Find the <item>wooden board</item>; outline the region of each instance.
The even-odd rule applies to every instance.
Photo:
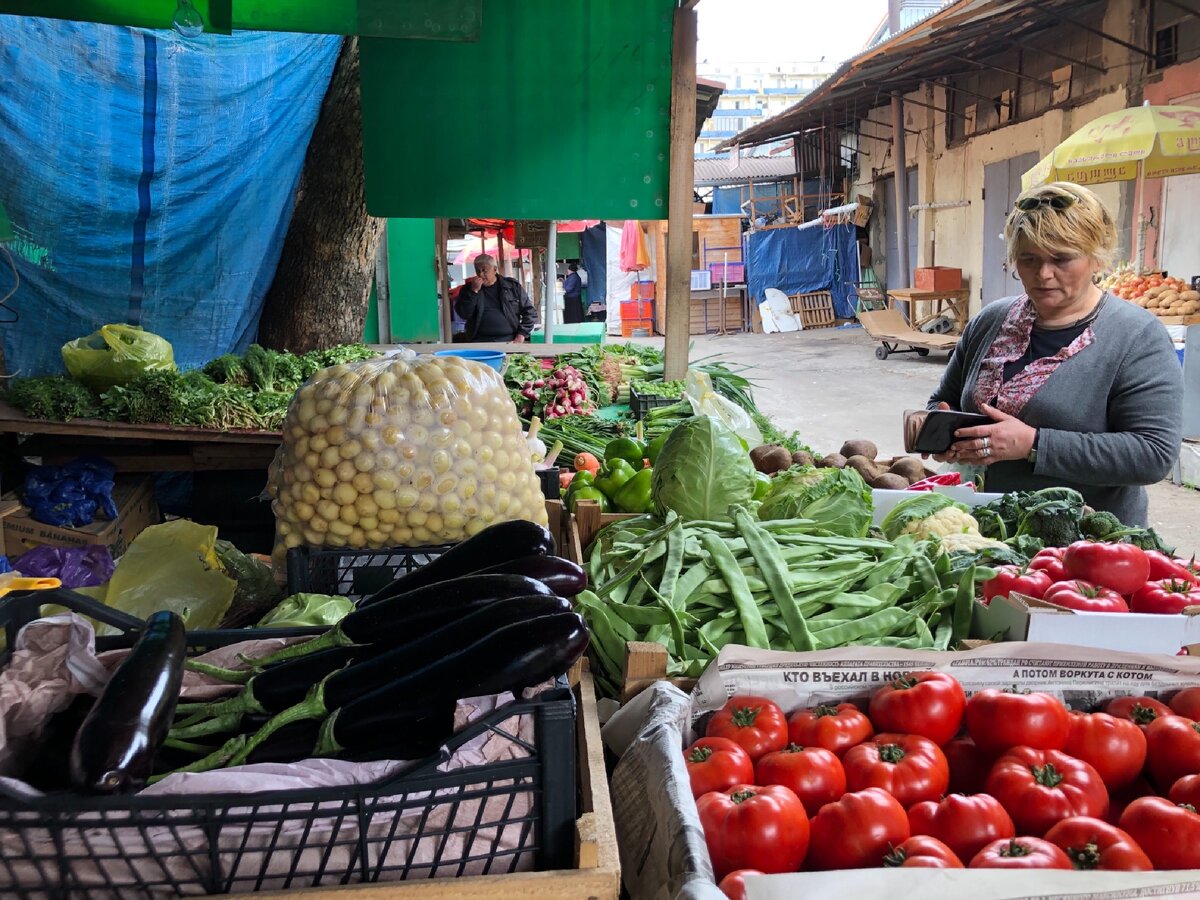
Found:
[[[836,326],[836,317],[831,292],[814,292],[793,295],[789,296],[792,312],[800,317],[803,328],[807,329],[831,327]]]
[[[699,335],[715,333],[742,333],[748,328],[744,318],[743,299],[740,288],[729,287],[722,307],[719,289],[692,292],[690,297],[689,330],[690,335]],[[724,312],[722,321],[722,308]]]
[[[695,685],[697,679],[683,678],[668,678],[667,671],[669,657],[665,645],[653,642],[627,642],[620,702],[624,704],[656,681],[667,680],[682,690],[689,693]]]
[[[227,443],[277,444],[281,439],[281,432],[246,429],[219,430],[186,426],[174,426],[155,423],[138,425],[94,419],[74,419],[68,422],[33,419],[18,410],[6,401],[0,400],[0,433],[58,434],[62,435],[151,440],[188,441],[205,441]]]
[[[1160,316],[1156,317],[1163,325],[1181,325],[1188,326],[1200,324],[1200,315],[1192,315],[1188,316]]]
[[[581,500],[576,505],[575,513],[570,517],[569,527],[573,528],[574,534],[569,543],[573,546],[579,546],[580,556],[578,562],[582,563],[583,557],[599,530],[614,522],[637,517],[633,514],[613,513],[602,513],[597,502],[590,500]]]
[[[375,884],[246,894],[258,898],[301,898],[305,900],[394,900],[537,900],[556,898],[616,900],[620,894],[620,866],[593,683],[590,673],[584,667],[576,688],[578,704],[577,739],[581,813],[575,824],[576,852],[575,867],[571,869],[455,878],[439,878]]]

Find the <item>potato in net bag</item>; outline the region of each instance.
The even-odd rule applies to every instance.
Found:
[[[331,367],[315,374],[293,397],[283,428],[283,444],[271,468],[268,492],[278,524],[273,559],[277,572],[283,570],[287,549],[302,546],[362,549],[456,543],[499,521],[523,519],[547,525],[545,505],[519,419],[499,373],[479,363],[454,357],[420,356],[414,360],[378,359]]]

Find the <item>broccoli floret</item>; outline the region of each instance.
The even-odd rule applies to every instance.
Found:
[[[1152,528],[1140,529],[1123,539],[1138,546],[1145,550],[1154,550],[1172,557],[1175,553],[1175,548],[1166,545],[1159,534]]]
[[[1043,541],[1047,546],[1066,546],[1080,539],[1080,524],[1085,503],[1081,494],[1069,488],[1048,488],[1025,495],[1028,499],[1021,503],[1025,510],[1013,537],[1027,535]]]
[[[1084,537],[1096,540],[1102,540],[1107,536],[1123,529],[1123,525],[1115,515],[1107,511],[1095,511],[1083,517],[1080,523],[1080,531]]]

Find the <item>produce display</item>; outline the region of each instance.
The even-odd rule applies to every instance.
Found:
[[[1182,279],[1157,273],[1140,274],[1130,269],[1116,271],[1099,282],[1100,287],[1159,316],[1192,316],[1200,312],[1200,293],[1193,289]]]
[[[372,360],[324,369],[298,390],[284,425],[283,444],[272,467],[268,490],[277,519],[277,539],[272,561],[281,571],[288,548],[300,546],[366,548],[454,543],[476,534],[491,524],[514,518],[546,523],[545,504],[520,423],[499,375],[484,365],[453,357],[419,357],[413,363],[398,359]]]
[[[196,370],[181,374],[172,365],[129,374],[129,378],[96,391],[70,376],[45,376],[12,379],[3,397],[31,418],[67,421],[76,418],[97,418],[141,424],[157,423],[227,430],[237,428],[276,430],[282,426],[292,394],[314,373],[330,366],[372,358],[377,354],[363,345],[346,345],[297,356],[252,345],[244,356],[225,355]]]
[[[844,442],[841,451],[817,458],[807,450],[790,451],[785,447],[774,444],[766,444],[751,450],[750,457],[756,469],[768,475],[774,475],[796,465],[840,469],[849,468],[854,470],[870,488],[892,490],[905,490],[927,478],[928,474],[921,460],[914,457],[899,457],[893,460],[878,461],[878,447],[872,442],[860,439]]]
[[[602,512],[612,511],[635,514],[651,512],[653,508],[651,491],[653,474],[652,463],[657,454],[654,441],[649,447],[632,437],[614,439],[605,447],[603,463],[590,453],[580,453],[575,457],[574,470],[561,474],[560,483],[564,490],[563,497],[570,511],[574,512],[579,501],[588,500],[598,503]]]
[[[738,694],[700,723],[705,736],[683,751],[715,874],[727,896],[737,897],[751,875],[872,867],[1025,868],[1142,871],[1200,866],[1200,816],[1190,802],[1200,797],[1200,724],[1169,710],[1145,727],[1106,712],[1071,711],[1051,693],[982,690],[968,697],[954,677],[938,672],[903,673],[873,692],[865,711],[849,703],[787,712],[767,698]],[[1177,693],[1181,706],[1196,707],[1200,688]],[[1152,698],[1124,697],[1109,701],[1139,708]],[[948,793],[955,784],[972,783],[970,793]],[[812,725],[843,725],[823,728],[823,744]],[[955,745],[973,750],[968,758]]]

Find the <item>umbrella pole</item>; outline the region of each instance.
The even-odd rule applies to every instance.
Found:
[[[1144,162],[1139,162],[1135,193],[1135,214],[1133,218],[1135,230],[1134,239],[1134,271],[1140,274],[1143,266],[1144,244],[1146,226],[1143,212],[1144,196]]]

